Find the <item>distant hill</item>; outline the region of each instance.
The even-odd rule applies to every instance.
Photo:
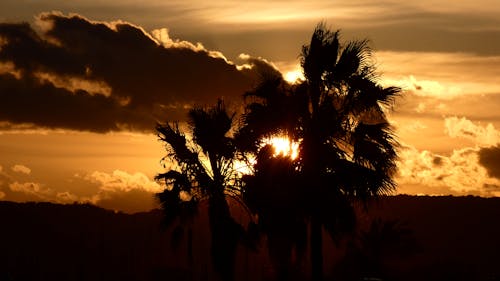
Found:
[[[485,198],[470,196],[463,197],[441,196],[436,197],[428,196],[401,196],[383,198],[370,209],[367,220],[379,217],[386,221],[396,220],[411,230],[418,245],[415,255],[400,259],[393,270],[401,272],[401,277],[397,280],[500,280],[500,198]]]
[[[168,251],[166,237],[159,231],[160,211],[130,215],[106,210],[90,205],[62,205],[47,203],[22,203],[0,202],[0,221],[2,225],[0,233],[0,275],[6,280],[153,280],[148,274],[154,274],[154,269],[169,266],[166,262]]]
[[[132,214],[118,213],[85,204],[62,205],[49,203],[17,203],[0,201],[0,280],[93,280],[216,280],[209,261],[209,235],[206,216],[201,211],[200,218],[192,222],[193,240],[193,256],[187,255],[187,242],[180,229],[161,230],[161,210]],[[338,245],[326,241],[325,254],[326,275],[335,280],[354,280],[371,275],[386,280],[500,280],[500,198],[391,196],[382,198],[370,206],[369,212],[360,214],[360,236],[353,240],[346,239]],[[272,278],[272,270],[265,250],[256,253],[242,247],[238,255],[237,270],[237,280],[264,280]]]

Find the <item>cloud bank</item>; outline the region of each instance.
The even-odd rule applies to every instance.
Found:
[[[5,200],[21,202],[32,201],[42,201],[60,203],[71,203],[75,202],[90,203],[109,209],[130,212],[146,211],[158,206],[154,194],[161,191],[162,187],[154,181],[148,178],[145,174],[138,172],[134,173],[130,173],[120,170],[115,170],[110,173],[98,171],[91,172],[81,175],[77,174],[67,182],[71,182],[73,186],[63,189],[40,182],[31,175],[23,172],[16,171],[13,167],[10,171],[2,171],[0,168],[0,199]]]
[[[227,61],[221,53],[207,50],[201,45],[170,38],[166,29],[154,31],[150,34],[139,27],[125,22],[95,22],[75,14],[67,16],[56,12],[39,14],[36,27],[25,23],[0,23],[0,120],[12,124],[32,124],[39,127],[104,132],[124,130],[151,131],[157,120],[183,120],[186,111],[193,103],[202,104],[213,103],[218,96],[231,100],[237,99],[254,84],[261,64],[273,68],[263,60],[247,61],[252,67],[239,70],[237,66]]]
[[[500,132],[490,123],[484,126],[473,122],[464,117],[449,117],[444,119],[444,131],[452,138],[462,138],[473,142],[475,146],[455,149],[448,155],[442,155],[426,150],[419,150],[409,145],[404,146],[400,153],[398,182],[401,186],[410,185],[420,185],[430,187],[437,194],[453,194],[458,195],[469,194],[483,196],[500,196]]]

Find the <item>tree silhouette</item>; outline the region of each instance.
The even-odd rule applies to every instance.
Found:
[[[155,179],[165,181],[166,187],[163,192],[157,194],[165,214],[165,223],[170,224],[176,217],[185,218],[191,217],[197,212],[197,203],[204,199],[208,200],[208,209],[209,225],[211,233],[211,252],[213,267],[224,281],[233,279],[234,263],[234,257],[238,241],[243,229],[231,216],[226,198],[226,194],[233,194],[238,190],[239,174],[234,168],[236,157],[236,149],[230,136],[233,125],[234,114],[228,114],[222,99],[215,106],[208,108],[195,108],[189,111],[188,120],[188,133],[192,136],[190,140],[180,129],[178,123],[159,124],[156,129],[160,140],[166,143],[167,155],[162,159],[171,165],[169,171],[157,175]]]
[[[322,231],[323,227],[332,236],[353,229],[355,221],[353,206],[354,202],[365,201],[374,196],[391,191],[395,188],[392,176],[395,170],[396,150],[397,145],[384,111],[392,106],[394,98],[401,92],[398,87],[383,87],[378,83],[376,70],[371,58],[371,51],[366,40],[340,43],[338,31],[332,32],[321,23],[316,28],[308,45],[302,48],[301,63],[306,80],[294,85],[289,85],[280,77],[269,77],[252,92],[248,93],[246,97],[253,100],[247,104],[239,137],[247,141],[240,146],[244,150],[259,151],[259,143],[264,137],[278,133],[287,135],[299,143],[299,156],[295,160],[289,159],[296,166],[293,170],[297,177],[293,184],[301,200],[294,206],[300,211],[288,214],[304,216],[309,220],[310,234],[310,251],[313,280],[322,280],[323,274]],[[259,214],[264,212],[258,208],[252,209]],[[255,200],[265,202],[265,199]],[[268,195],[263,192],[263,197]]]
[[[295,171],[296,165],[287,156],[279,155],[274,157],[274,149],[270,144],[259,150],[254,168],[254,173],[243,178],[245,185],[243,192],[243,200],[251,210],[258,214],[258,231],[266,235],[268,251],[275,269],[278,280],[294,280],[299,277],[296,272],[292,273],[290,269],[294,248],[296,258],[294,262],[296,269],[305,252],[307,240],[307,230],[305,218],[300,207],[300,191],[295,183],[298,178]]]

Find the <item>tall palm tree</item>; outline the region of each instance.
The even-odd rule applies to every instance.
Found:
[[[156,127],[160,140],[166,143],[167,154],[163,160],[171,166],[169,171],[156,175],[156,180],[164,180],[166,184],[165,190],[157,195],[165,212],[165,219],[167,224],[172,222],[176,217],[186,217],[193,216],[197,209],[197,203],[203,200],[208,200],[208,213],[211,236],[211,251],[213,266],[216,271],[224,281],[233,279],[234,259],[237,243],[242,231],[241,227],[231,216],[226,198],[226,194],[233,194],[238,190],[239,174],[234,168],[236,157],[236,149],[230,136],[233,125],[234,114],[228,114],[221,99],[214,107],[206,108],[197,107],[189,111],[188,120],[188,132],[192,138],[188,138],[180,129],[178,123],[171,123],[161,124]]]
[[[270,134],[278,132],[287,134],[299,143],[299,157],[294,160],[297,166],[294,170],[300,177],[294,184],[300,184],[301,204],[296,206],[302,210],[309,220],[312,279],[316,281],[323,279],[322,228],[326,229],[331,236],[353,228],[355,220],[353,204],[393,190],[395,186],[392,176],[395,170],[396,150],[397,144],[385,115],[385,110],[391,107],[394,99],[401,91],[396,87],[383,87],[378,83],[374,65],[371,59],[371,52],[367,41],[351,41],[344,45],[339,42],[339,31],[332,32],[321,22],[313,33],[310,44],[302,48],[301,63],[305,79],[297,85],[287,85],[279,76],[267,80],[253,92],[248,94],[254,100],[248,104],[243,120],[244,125],[240,133],[255,142]],[[247,148],[252,149],[251,145],[247,143]]]

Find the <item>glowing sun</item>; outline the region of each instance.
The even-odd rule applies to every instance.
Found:
[[[264,143],[272,145],[274,149],[274,156],[282,155],[283,156],[289,156],[292,160],[297,158],[298,154],[299,144],[296,142],[291,141],[288,137],[284,136],[274,136],[264,140]]]
[[[304,76],[301,70],[300,69],[296,69],[296,70],[289,71],[284,74],[284,79],[288,82],[292,84],[298,83],[301,81],[305,80]]]

